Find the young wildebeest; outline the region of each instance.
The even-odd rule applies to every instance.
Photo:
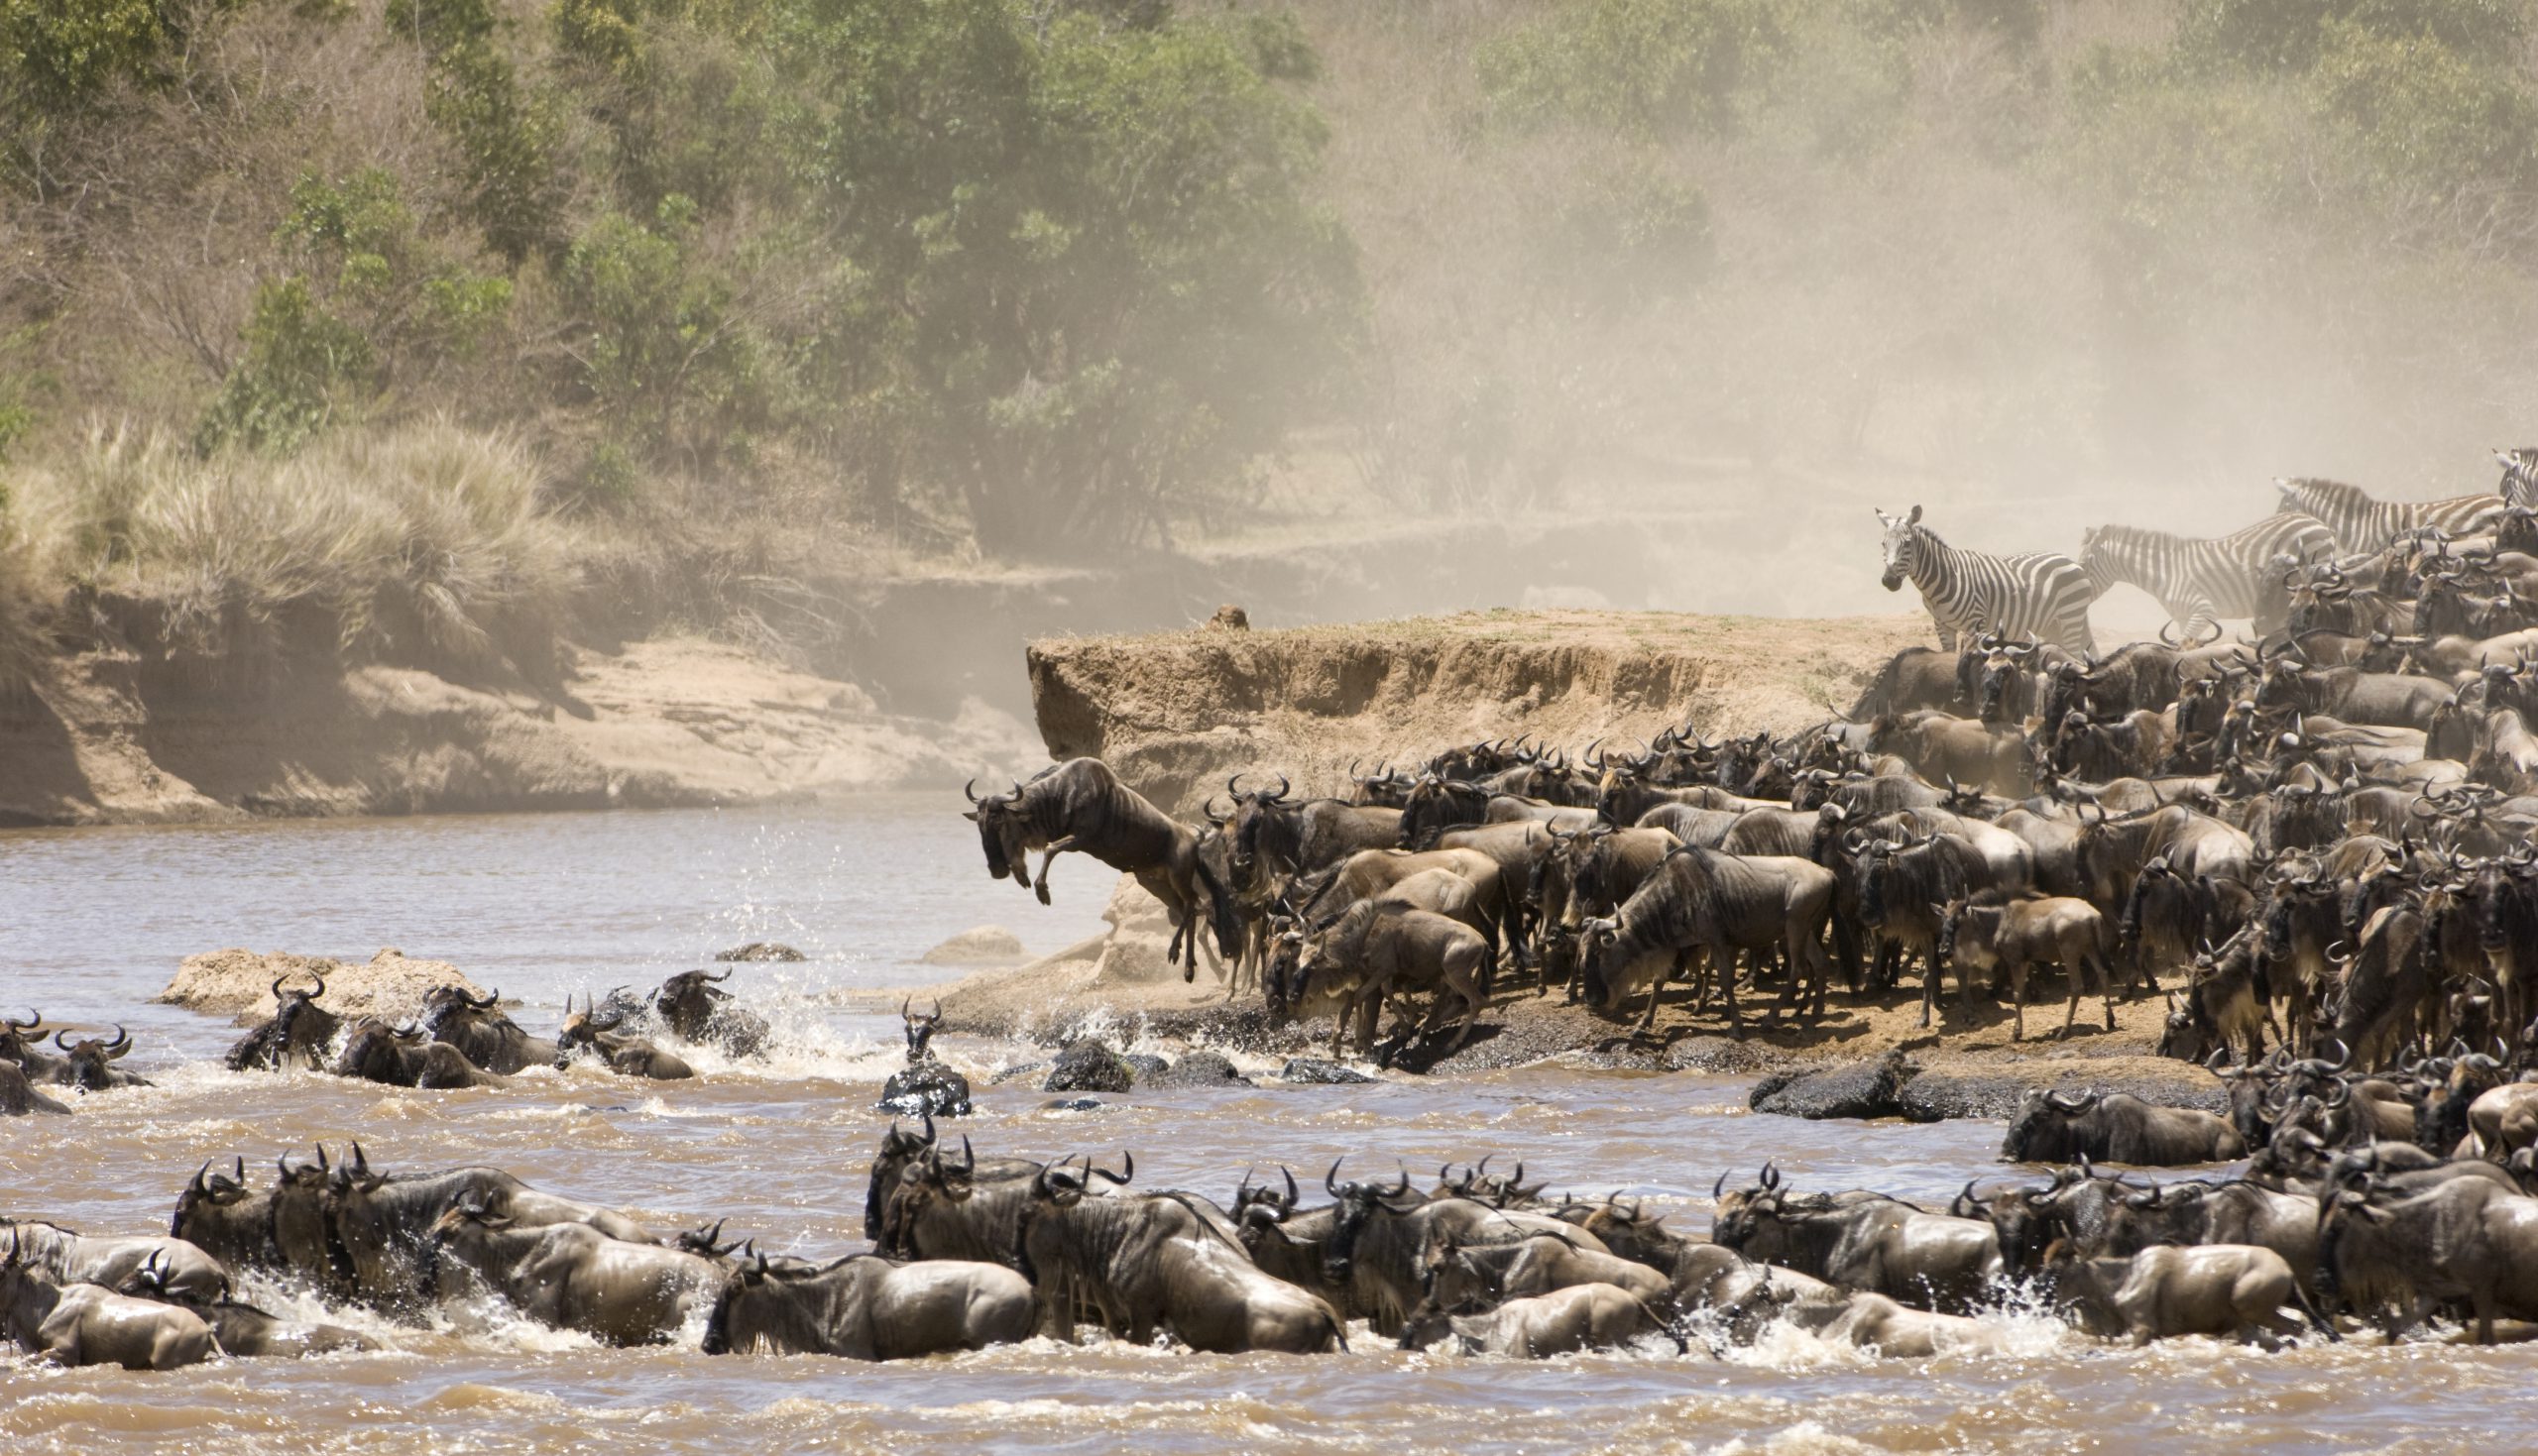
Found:
[[[220,1353],[241,1358],[295,1357],[350,1351],[375,1351],[379,1343],[356,1331],[336,1325],[286,1320],[225,1294],[216,1299],[206,1299],[181,1287],[171,1288],[164,1256],[153,1256],[133,1282],[115,1291],[177,1306],[199,1318],[212,1329]]]
[[[707,1326],[703,1353],[821,1354],[861,1360],[905,1359],[1028,1340],[1036,1324],[1032,1286],[1019,1274],[1000,1265],[951,1260],[902,1263],[873,1255],[853,1255],[827,1265],[798,1270],[772,1266],[761,1255],[738,1266],[729,1277]]]
[[[1212,926],[1221,957],[1237,956],[1244,933],[1229,889],[1201,858],[1199,832],[1177,822],[1125,785],[1098,759],[1079,758],[1051,767],[1005,795],[981,799],[966,789],[976,807],[965,816],[978,824],[990,878],[1009,877],[1032,888],[1043,905],[1049,902],[1047,877],[1050,863],[1060,852],[1088,852],[1114,870],[1130,873],[1165,906],[1175,930],[1166,957],[1185,963],[1185,980],[1195,979],[1202,923]],[[1039,879],[1033,884],[1025,858],[1031,849],[1043,850]]]
[[[1607,1284],[1588,1284],[1560,1288],[1542,1295],[1512,1299],[1483,1315],[1455,1315],[1433,1306],[1414,1314],[1400,1337],[1400,1349],[1424,1350],[1452,1338],[1465,1354],[1492,1354],[1536,1359],[1586,1350],[1615,1348],[1651,1335],[1671,1340],[1679,1354],[1689,1349],[1683,1338],[1632,1291]]]
[[[1670,1280],[1653,1268],[1610,1254],[1578,1247],[1559,1234],[1541,1234],[1511,1243],[1466,1247],[1442,1239],[1426,1256],[1427,1302],[1448,1313],[1478,1312],[1514,1298],[1531,1297],[1581,1285],[1602,1284],[1620,1288],[1659,1311],[1669,1307],[1673,1296]]]
[[[2083,974],[2094,975],[2103,1001],[2107,1031],[2116,1030],[2109,938],[2102,916],[2088,901],[2066,897],[2038,897],[2001,901],[1985,895],[1971,901],[1955,900],[1944,908],[1937,949],[1939,956],[1960,963],[1960,981],[1974,969],[1994,969],[2007,974],[2014,1006],[2014,1041],[2022,1041],[2026,972],[2030,964],[2060,964],[2069,980],[2066,1014],[2059,1036],[2068,1038],[2083,989]],[[1925,997],[1922,1025],[1927,1026],[1930,997]]]
[[[1416,990],[1432,990],[1435,999],[1415,1035],[1425,1036],[1448,1014],[1448,992],[1464,1009],[1448,1051],[1461,1047],[1487,1004],[1481,988],[1489,953],[1485,941],[1467,926],[1429,911],[1401,908],[1372,900],[1359,902],[1306,946],[1299,1008],[1332,1006],[1334,1018],[1332,1050],[1336,1058],[1352,1012],[1356,1018],[1361,1049],[1371,1053],[1382,999]]]
[[[2300,1322],[2282,1313],[2284,1305],[2302,1302],[2289,1265],[2277,1252],[2256,1246],[2222,1244],[2191,1247],[2153,1246],[2130,1257],[2079,1259],[2065,1242],[2048,1251],[2046,1269],[2057,1303],[2071,1310],[2090,1332],[2108,1337],[2129,1336],[2134,1345],[2189,1334],[2225,1335],[2267,1344],[2299,1333]],[[2326,1329],[2323,1316],[2312,1315]]]
[[[1789,970],[1778,1003],[1764,1021],[1767,1029],[1797,1005],[1801,983],[1812,986],[1811,1016],[1822,1016],[1831,966],[1820,940],[1835,895],[1832,871],[1802,859],[1765,856],[1743,857],[1686,846],[1672,852],[1611,918],[1588,921],[1581,933],[1582,973],[1590,998],[1608,1010],[1621,1007],[1646,979],[1649,1002],[1634,1032],[1643,1036],[1652,1029],[1664,984],[1695,952],[1709,956],[1724,997],[1732,1034],[1741,1040],[1744,1030],[1734,991],[1734,956],[1740,952],[1783,951]]]
[[[36,1090],[21,1067],[14,1063],[0,1062],[0,1116],[16,1116],[36,1114],[67,1114],[71,1109],[49,1095]]]
[[[24,1260],[17,1231],[12,1228],[5,1256],[0,1256],[0,1331],[26,1349],[63,1366],[118,1365],[131,1370],[167,1370],[203,1362],[217,1352],[212,1330],[199,1316],[175,1306],[121,1294],[95,1283],[59,1283]]]

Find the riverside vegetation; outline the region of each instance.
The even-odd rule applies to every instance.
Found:
[[[1561,508],[1690,459],[1856,464],[1983,478],[2242,471],[2322,456],[2365,478],[2449,469],[2414,444],[2500,432],[2537,382],[2525,343],[2538,312],[2538,84],[2524,0],[2231,0],[2180,6],[2029,0],[1584,0],[1562,6],[1087,0],[0,0],[0,678],[20,682],[48,652],[98,644],[217,665],[314,654],[542,680],[576,624],[733,626],[797,642],[837,630],[834,582],[918,563],[979,566],[1186,546],[1261,519]]]

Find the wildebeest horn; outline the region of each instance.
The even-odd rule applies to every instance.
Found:
[[[206,1160],[200,1167],[189,1183],[189,1191],[198,1194],[206,1192],[205,1178],[210,1165],[210,1160]]]
[[[1228,777],[1226,791],[1238,801],[1241,796],[1238,784],[1241,775],[1238,771]]]
[[[1768,1189],[1777,1188],[1781,1179],[1774,1162],[1768,1160],[1760,1175],[1760,1185]]]
[[[2160,626],[2157,633],[2158,639],[2161,644],[2171,647],[2177,647],[2182,645],[2178,637],[2171,634],[2171,628],[2177,624],[2172,619]]]
[[[962,1170],[965,1176],[973,1176],[975,1172],[975,1156],[969,1136],[964,1134],[963,1149],[964,1157]]]
[[[2095,1105],[2099,1095],[2093,1090],[2066,1101],[2064,1094],[2057,1090],[2046,1091],[2045,1101],[2057,1110],[2070,1114],[2077,1114],[2085,1112]]]
[[[1299,1199],[1299,1191],[1291,1171],[1281,1164],[1281,1171],[1287,1193],[1287,1205],[1292,1209]]]
[[[936,1142],[936,1130],[931,1117],[930,1108],[921,1109],[921,1124],[923,1129],[922,1146],[932,1147]]]
[[[32,1032],[41,1028],[43,1020],[39,1012],[30,1007],[29,1012],[30,1020],[21,1022],[12,1017],[0,1017],[0,1022],[4,1022],[9,1027],[21,1032]]]
[[[975,791],[975,776],[965,783],[965,795],[974,806],[981,802],[980,798]]]
[[[493,1009],[501,1000],[501,994],[498,988],[481,999],[468,996],[462,988],[459,992],[460,999],[471,1008],[481,1011]]]
[[[1288,797],[1292,790],[1291,782],[1283,772],[1278,775],[1279,789],[1272,797],[1272,802],[1282,802]]]
[[[1726,1173],[1722,1172],[1714,1182],[1712,1194],[1714,1200],[1723,1196],[1723,1189]]]
[[[129,1033],[119,1023],[116,1027],[117,1037],[104,1048],[104,1054],[110,1059],[119,1059],[128,1054],[130,1047]]]
[[[1344,1155],[1334,1161],[1326,1175],[1326,1190],[1334,1197],[1340,1196],[1340,1189],[1335,1180],[1336,1172],[1344,1160]]]

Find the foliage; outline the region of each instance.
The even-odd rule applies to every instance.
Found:
[[[145,75],[171,37],[158,0],[0,0],[0,98],[17,91],[38,112],[64,112],[86,103],[114,79]]]
[[[1786,16],[1774,0],[1579,0],[1488,42],[1476,54],[1477,74],[1491,120],[1515,130],[1534,129],[1565,119],[1645,136],[1721,130],[1731,125],[1740,95],[1768,80],[1788,45]]]
[[[377,359],[365,334],[321,305],[305,278],[293,276],[260,284],[245,335],[246,351],[204,412],[195,432],[196,448],[207,453],[229,445],[280,452],[291,451],[317,434],[328,423],[340,401],[374,382]]]
[[[2189,8],[2179,49],[2186,54],[2259,67],[2291,70],[2306,69],[2332,48],[2335,32],[2346,27],[2387,42],[2425,41],[2498,63],[2509,63],[2530,23],[2527,0],[2208,0]]]

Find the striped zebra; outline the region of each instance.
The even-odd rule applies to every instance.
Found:
[[[2184,641],[2200,640],[2207,630],[2217,635],[2219,618],[2250,618],[2259,637],[2280,630],[2287,624],[2290,592],[2285,576],[2289,567],[2332,558],[2337,544],[2333,532],[2314,516],[2289,512],[2271,515],[2242,530],[2221,537],[2199,538],[2126,525],[2098,525],[2083,533],[2081,562],[2098,596],[2117,583],[2133,584],[2156,598],[2181,627]]]
[[[1935,623],[1942,650],[1956,650],[1959,639],[1984,631],[2053,643],[2073,653],[2094,652],[2088,610],[2095,596],[2088,573],[2069,557],[2054,552],[2002,556],[1950,547],[1921,522],[1922,508],[1917,504],[1904,518],[1877,512],[1885,529],[1883,586],[1897,592],[1907,577],[1915,584]]]
[[[2503,469],[2498,493],[2513,506],[2538,507],[2538,446],[2510,450],[2495,450],[2492,454]]]
[[[2501,495],[2477,495],[2426,502],[2387,502],[2374,499],[2355,486],[2317,479],[2279,479],[2274,483],[2281,495],[2281,511],[2306,514],[2323,522],[2333,534],[2340,549],[2347,552],[2379,552],[2405,533],[2432,526],[2454,536],[2470,534],[2482,527],[2483,518],[2502,509],[2507,504]]]

